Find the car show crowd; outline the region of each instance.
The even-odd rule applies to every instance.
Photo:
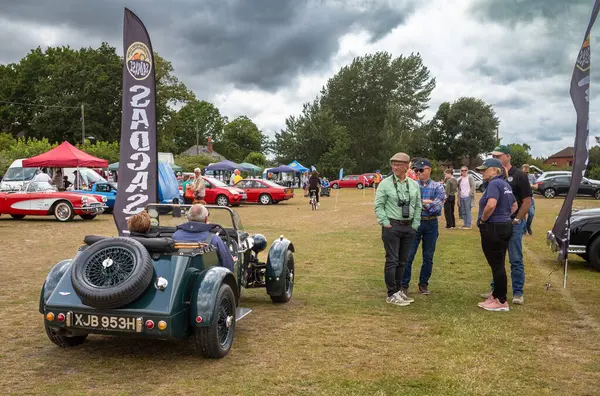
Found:
[[[429,282],[432,273],[434,256],[439,234],[438,219],[445,211],[446,229],[455,229],[454,210],[458,196],[459,214],[463,221],[463,229],[472,229],[471,209],[475,202],[475,183],[467,167],[461,167],[461,177],[454,179],[451,170],[445,172],[444,183],[431,180],[432,163],[423,157],[411,162],[411,156],[404,153],[396,153],[390,160],[392,175],[379,182],[374,203],[375,214],[380,225],[385,254],[384,278],[387,291],[387,303],[403,306],[413,303],[414,299],[408,296],[414,258],[421,242],[423,258],[419,276],[418,291],[424,295],[430,295]],[[511,165],[511,152],[509,146],[501,145],[496,147],[489,158],[476,168],[483,178],[483,193],[478,204],[476,224],[480,231],[481,248],[491,269],[492,275],[491,289],[481,295],[485,300],[477,305],[487,311],[509,311],[507,296],[507,277],[505,267],[505,259],[508,251],[512,282],[512,304],[524,304],[523,287],[525,279],[522,244],[523,235],[531,234],[531,222],[533,218],[533,188],[536,180],[526,173],[529,167],[518,168]]]

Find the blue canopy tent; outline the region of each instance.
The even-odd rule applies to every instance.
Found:
[[[267,179],[267,175],[270,173],[277,174],[285,174],[285,173],[294,175],[295,174],[299,174],[302,172],[297,169],[290,166],[285,165],[281,165],[274,168],[268,168],[264,170],[263,178]],[[278,180],[274,180],[276,183],[291,187],[295,184],[293,180],[283,180],[283,178],[279,177]]]
[[[301,173],[308,172],[310,171],[310,169],[302,165],[296,160],[295,160],[288,165],[288,166],[293,168],[297,170],[297,171]]]
[[[217,163],[210,164],[203,169],[203,174],[212,176],[228,184],[229,179],[232,173],[235,169],[239,169],[241,171],[252,171],[247,167],[228,160],[224,160]]]
[[[252,170],[242,165],[228,160],[225,160],[220,162],[211,164],[204,168],[205,170],[220,171],[233,171],[236,169],[248,171]]]

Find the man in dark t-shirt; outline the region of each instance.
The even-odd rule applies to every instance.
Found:
[[[519,169],[511,165],[511,156],[510,147],[503,145],[499,145],[491,153],[493,157],[500,160],[506,172],[506,180],[510,185],[518,204],[517,212],[511,216],[513,225],[513,231],[508,249],[513,292],[512,304],[524,304],[523,290],[525,279],[522,246],[522,240],[524,229],[522,224],[531,204],[531,200],[532,192],[527,175]],[[490,293],[481,294],[485,298],[489,298]]]

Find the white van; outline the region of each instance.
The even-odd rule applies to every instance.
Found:
[[[38,168],[23,168],[22,163],[23,159],[16,159],[10,166],[6,172],[0,184],[0,191],[9,191],[22,190],[25,184],[31,181],[35,176]]]

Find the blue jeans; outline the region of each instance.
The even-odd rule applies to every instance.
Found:
[[[510,262],[513,296],[522,296],[525,279],[522,246],[522,237],[525,229],[522,224],[515,224],[513,227],[513,232],[508,246],[509,262]],[[494,282],[492,281],[491,286],[493,290],[494,287]]]
[[[524,227],[523,234],[525,234],[529,229],[530,231],[532,223],[535,213],[535,208],[534,199],[532,196],[531,201],[531,205],[528,211],[527,215],[527,219],[526,223],[524,220],[523,225],[523,229]]]
[[[472,218],[471,201],[471,197],[469,196],[465,198],[461,197],[460,196],[459,203],[459,214],[462,219],[463,219],[465,228],[466,227],[471,227],[472,225]]]
[[[412,268],[412,264],[420,243],[423,240],[422,250],[423,254],[423,260],[420,273],[419,285],[427,285],[432,272],[433,260],[437,239],[439,234],[438,227],[438,221],[437,218],[433,220],[422,220],[420,225],[414,237],[406,266],[405,265],[402,281],[402,287],[408,288],[411,277]]]

